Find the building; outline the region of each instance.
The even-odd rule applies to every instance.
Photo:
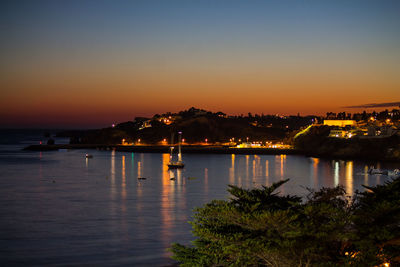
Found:
[[[141,127],[140,125],[139,130],[141,130],[147,128],[152,127],[151,122],[151,120],[145,120],[147,121],[143,121]]]
[[[338,129],[332,129],[330,132],[329,137],[345,138],[347,134],[347,131],[346,130]]]
[[[324,125],[331,126],[345,127],[348,126],[356,126],[356,121],[354,120],[324,120]]]

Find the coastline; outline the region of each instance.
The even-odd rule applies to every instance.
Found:
[[[308,157],[312,157],[339,160],[359,160],[363,161],[400,162],[399,158],[379,158],[368,155],[337,155],[312,153],[298,149],[288,149],[266,148],[240,148],[212,145],[206,146],[190,145],[182,146],[182,153],[187,154],[225,154],[270,155],[296,155]],[[43,144],[41,145],[31,145],[24,148],[23,150],[30,151],[56,151],[62,149],[73,149],[108,150],[113,150],[123,152],[157,153],[170,153],[170,146],[150,145],[134,145],[130,146],[124,145],[102,144],[59,144],[51,145]]]
[[[24,148],[24,150],[33,151],[54,151],[62,149],[84,149],[107,150],[115,149],[116,151],[127,152],[157,153],[170,153],[170,146],[144,145],[128,146],[124,145],[88,144],[64,144],[46,145],[31,145]],[[277,155],[285,154],[288,155],[303,155],[302,151],[294,149],[259,148],[237,148],[221,146],[206,146],[186,145],[182,147],[182,153],[193,154],[254,154]]]

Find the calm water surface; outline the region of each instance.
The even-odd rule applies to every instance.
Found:
[[[34,137],[28,141],[12,145],[0,145],[0,263],[6,265],[118,265],[141,266],[145,265],[162,266],[173,264],[167,249],[173,241],[188,244],[193,238],[188,222],[193,214],[192,209],[214,199],[228,199],[227,185],[232,184],[250,188],[266,185],[290,177],[289,182],[279,189],[282,194],[306,194],[306,187],[314,188],[329,187],[342,184],[350,194],[363,189],[361,185],[379,185],[390,178],[386,176],[365,174],[368,166],[362,162],[325,160],[300,156],[238,155],[183,155],[187,166],[182,170],[169,171],[166,165],[169,160],[169,154],[128,153],[109,151],[62,150],[55,152],[24,152],[19,149],[31,142],[38,142]],[[377,167],[393,169],[397,166],[375,163]],[[94,156],[90,159],[84,158],[87,151]],[[144,176],[147,180],[137,180]]]

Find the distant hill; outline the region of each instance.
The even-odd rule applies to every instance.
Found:
[[[110,127],[96,130],[78,131],[71,131],[59,133],[59,135],[71,137],[71,143],[102,144],[115,144],[120,143],[124,139],[128,142],[138,142],[150,144],[157,144],[164,140],[169,143],[172,135],[176,135],[180,130],[183,134],[183,137],[187,143],[194,143],[207,141],[211,143],[220,142],[228,142],[232,137],[236,140],[248,141],[279,141],[284,139],[289,133],[302,127],[310,124],[314,118],[313,116],[307,117],[293,116],[287,117],[271,115],[251,115],[249,112],[248,116],[228,116],[224,113],[219,111],[215,113],[208,111],[192,107],[190,109],[176,113],[166,113],[161,115],[157,114],[150,118],[135,118],[134,120],[118,124],[114,127]]]

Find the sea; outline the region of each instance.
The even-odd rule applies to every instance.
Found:
[[[286,155],[184,154],[185,169],[168,170],[169,154],[155,153],[138,153],[91,150],[66,150],[39,152],[25,151],[22,149],[31,144],[45,143],[44,130],[0,130],[0,266],[83,266],[173,266],[177,263],[171,258],[170,245],[175,242],[188,245],[196,238],[192,233],[190,224],[195,208],[200,207],[214,199],[229,200],[228,185],[235,185],[247,188],[260,188],[285,179],[291,179],[277,190],[282,195],[295,194],[306,198],[309,190],[344,185],[350,198],[356,190],[364,191],[363,185],[374,186],[392,179],[384,175],[371,175],[367,172],[369,167],[388,169],[400,168],[399,164],[393,163],[323,159],[296,155]],[[58,144],[68,143],[69,139],[53,137]],[[84,157],[88,152],[93,158]]]

